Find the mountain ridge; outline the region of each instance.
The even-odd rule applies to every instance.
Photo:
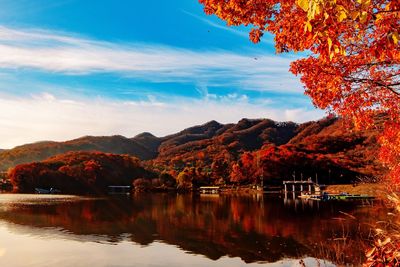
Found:
[[[371,151],[376,151],[377,146],[376,141],[377,132],[373,130],[357,132],[352,128],[345,128],[343,120],[339,118],[324,118],[320,120],[301,123],[289,122],[279,122],[268,119],[253,119],[243,118],[236,123],[222,124],[214,120],[202,124],[187,128],[179,132],[162,137],[158,137],[146,131],[130,138],[119,135],[105,136],[85,136],[64,142],[44,141],[18,146],[12,149],[0,151],[0,170],[4,171],[19,164],[40,161],[56,155],[74,151],[96,151],[117,154],[126,154],[137,157],[152,164],[165,166],[173,165],[179,168],[200,160],[209,165],[216,159],[223,158],[230,161],[238,159],[243,153],[256,151],[268,146],[293,146],[308,153],[323,154],[335,160],[339,159],[344,162],[348,161],[348,165],[353,169],[366,175],[374,175],[380,172],[381,168]]]

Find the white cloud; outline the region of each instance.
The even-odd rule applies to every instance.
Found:
[[[235,122],[244,117],[251,118],[269,118],[280,121],[285,121],[289,120],[299,122],[317,119],[323,116],[323,112],[318,110],[296,109],[281,109],[271,108],[262,104],[249,103],[245,96],[237,95],[232,95],[216,99],[206,98],[199,100],[178,98],[167,102],[158,101],[155,97],[150,96],[148,101],[114,101],[103,99],[73,99],[59,98],[47,93],[21,98],[6,95],[0,96],[0,148],[8,148],[26,143],[42,140],[55,140],[59,141],[71,139],[86,135],[108,135],[119,134],[130,137],[144,131],[148,131],[160,136],[169,134],[197,124],[202,124],[211,120],[216,120],[222,123]]]
[[[288,73],[289,65],[294,58],[290,56],[263,54],[256,56],[239,54],[224,50],[212,51],[197,51],[159,45],[139,44],[122,44],[99,41],[67,34],[34,29],[13,29],[5,27],[0,27],[0,68],[19,68],[36,69],[47,72],[55,72],[70,75],[87,75],[100,72],[107,73],[116,73],[126,77],[137,78],[153,82],[188,82],[210,86],[245,86],[244,89],[301,92],[299,79]]]
[[[301,86],[297,78],[288,73],[289,64],[294,58],[267,54],[251,56],[225,51],[198,51],[158,45],[140,44],[122,44],[99,41],[64,33],[60,33],[37,29],[13,29],[0,26],[0,69],[32,69],[50,73],[58,73],[64,75],[91,75],[97,73],[110,73],[123,77],[128,77],[151,82],[181,82],[195,85],[202,99],[192,99],[180,97],[166,100],[157,99],[157,91],[147,94],[147,100],[137,101],[112,100],[99,98],[91,99],[70,98],[69,90],[37,88],[39,83],[22,81],[8,73],[0,73],[3,77],[1,89],[3,93],[0,97],[0,148],[8,148],[30,142],[42,140],[51,140],[62,141],[85,135],[105,135],[120,134],[130,137],[144,131],[149,131],[159,136],[169,134],[197,124],[201,124],[211,120],[216,120],[222,123],[235,122],[244,117],[253,118],[269,118],[281,121],[290,120],[300,122],[319,118],[323,115],[322,111],[306,108],[302,109],[273,108],[271,100],[249,100],[249,96],[239,93],[228,93],[224,96],[208,92],[208,86],[229,86],[262,91],[291,92],[301,92]],[[19,91],[26,92],[26,88],[36,88],[35,92],[46,91],[57,92],[57,96],[47,92],[21,97],[6,95],[5,92],[13,93],[17,87]],[[61,83],[57,88],[63,88]]]

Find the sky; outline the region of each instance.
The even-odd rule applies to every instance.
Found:
[[[236,122],[242,118],[268,118],[276,120],[301,122],[318,119],[324,116],[324,112],[314,108],[298,78],[288,72],[290,62],[299,58],[302,54],[276,54],[273,44],[273,36],[267,34],[259,44],[252,44],[248,38],[248,27],[229,27],[215,16],[206,16],[197,0],[146,0],[84,0],[0,0],[0,148],[11,148],[18,145],[43,140],[63,141],[86,135],[121,135],[132,137],[145,131],[161,136],[173,133],[188,127],[214,120],[224,123]]]

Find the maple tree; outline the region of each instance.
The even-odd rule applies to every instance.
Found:
[[[301,80],[305,87],[305,93],[310,96],[315,106],[351,119],[357,128],[365,128],[374,127],[374,119],[377,114],[386,114],[387,118],[380,140],[382,147],[380,155],[383,162],[387,164],[391,170],[390,177],[400,183],[400,44],[399,40],[400,18],[400,1],[390,0],[230,0],[199,0],[207,14],[215,14],[230,25],[249,25],[253,27],[249,34],[253,42],[259,42],[265,32],[273,33],[277,52],[306,51],[312,53],[308,57],[292,62],[290,71],[296,75],[301,75]]]

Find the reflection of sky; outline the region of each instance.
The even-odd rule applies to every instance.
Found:
[[[259,263],[247,264],[238,258],[233,258],[223,257],[216,261],[213,261],[201,255],[195,255],[187,253],[174,246],[158,242],[154,242],[150,245],[145,247],[126,241],[121,242],[117,244],[108,244],[92,242],[81,242],[72,240],[58,239],[50,238],[46,239],[26,234],[17,234],[12,231],[5,225],[0,225],[0,248],[0,266],[24,267],[28,266],[37,267],[65,267],[69,266],[80,267],[94,266],[98,267],[153,266],[151,267],[172,266],[191,266],[195,267],[212,266],[230,267],[239,266],[261,266]],[[298,260],[284,260],[274,263],[262,264],[262,266],[298,266]],[[315,266],[317,262],[313,258],[308,258],[304,260],[308,266]],[[320,266],[335,266],[326,262],[322,261]]]

